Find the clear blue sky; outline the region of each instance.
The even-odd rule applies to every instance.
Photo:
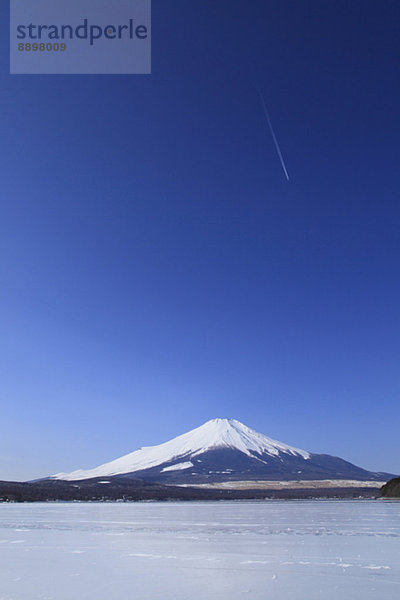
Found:
[[[9,76],[7,2],[1,2],[0,98],[1,166],[0,262],[1,272],[0,479],[27,479],[99,464],[144,445],[160,443],[216,417],[231,416],[270,436],[307,450],[338,455],[367,468],[400,472],[399,400],[400,214],[399,198],[400,6],[398,0],[296,0],[153,0],[153,74],[149,76]],[[286,182],[254,86],[262,88],[291,179]]]

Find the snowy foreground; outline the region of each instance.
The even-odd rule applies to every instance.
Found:
[[[218,600],[246,598],[268,600],[359,599],[396,598],[400,592],[400,502],[377,501],[268,501],[262,502],[90,504],[0,504],[0,600],[109,600],[119,598],[138,600],[203,600],[207,598]]]

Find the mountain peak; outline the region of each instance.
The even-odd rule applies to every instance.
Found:
[[[239,421],[231,418],[216,418],[206,422],[202,425],[161,445],[142,448],[115,460],[90,470],[79,470],[68,474],[60,473],[53,477],[60,479],[73,480],[133,473],[153,468],[161,465],[179,462],[187,468],[191,465],[191,459],[211,450],[222,449],[234,450],[252,458],[263,455],[277,458],[282,454],[293,456],[307,460],[311,455],[307,452],[287,445],[272,439],[251,429]]]
[[[230,418],[217,418],[206,422],[203,425],[180,437],[181,438],[188,436],[194,444],[194,455],[198,450],[202,451],[214,447],[226,447],[238,450],[248,455],[266,453],[276,457],[280,452],[299,455],[306,459],[311,455],[308,452],[292,447],[268,437],[248,427],[236,419]]]

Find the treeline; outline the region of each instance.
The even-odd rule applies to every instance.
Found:
[[[381,489],[381,493],[382,497],[395,498],[400,498],[400,477],[398,477],[391,480],[384,485]]]
[[[71,482],[56,480],[46,480],[26,483],[14,482],[0,482],[0,502],[38,502],[61,501],[103,502],[122,501],[183,501],[216,500],[310,499],[325,498],[330,499],[373,498],[379,497],[379,488],[362,488],[293,489],[271,490],[232,490],[200,489],[169,486],[165,486],[142,481],[116,477],[111,479],[109,483],[103,483],[98,479]]]

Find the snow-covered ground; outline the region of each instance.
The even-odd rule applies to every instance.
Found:
[[[374,501],[269,501],[261,502],[97,504],[0,504],[0,600],[112,600],[118,598],[137,600],[236,600],[240,598],[286,600],[292,598],[298,600],[374,600],[378,597],[397,598],[400,591],[400,502]]]
[[[322,480],[270,481],[235,481],[215,482],[200,484],[179,484],[180,487],[185,487],[211,489],[264,489],[269,490],[289,488],[292,489],[314,489],[345,488],[374,488],[378,489],[382,487],[386,481],[366,481],[354,480],[332,479],[326,479]],[[172,470],[171,467],[163,471]]]

